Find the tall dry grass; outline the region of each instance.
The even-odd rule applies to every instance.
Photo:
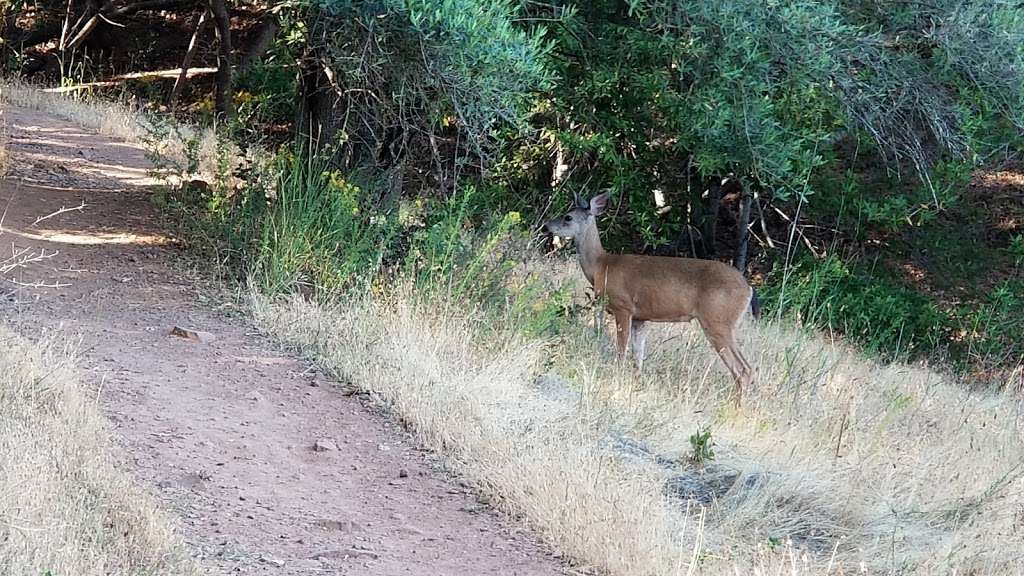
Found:
[[[581,323],[557,339],[528,339],[489,324],[495,317],[458,306],[421,306],[412,297],[356,299],[324,307],[301,300],[272,301],[254,297],[255,316],[263,329],[386,403],[431,448],[445,455],[451,466],[507,510],[528,520],[547,541],[582,563],[619,575],[714,574],[969,574],[1020,574],[1024,563],[1024,445],[1020,399],[1005,393],[968,390],[936,372],[905,365],[881,366],[828,343],[770,323],[748,326],[743,345],[759,369],[758,382],[739,410],[728,401],[730,382],[695,326],[663,325],[652,330],[644,375],[615,364],[609,337]],[[712,431],[715,457],[712,462],[692,463],[689,437],[699,429]],[[716,496],[710,500],[691,497],[703,490]],[[574,264],[561,264],[562,278]]]
[[[8,174],[10,165],[9,140],[6,122],[2,109],[0,109],[0,178],[4,177]]]
[[[140,110],[124,103],[47,91],[14,78],[0,78],[0,102],[19,107],[43,111],[106,135],[116,137],[132,143],[143,143],[150,132],[147,128],[144,117]]]
[[[97,405],[96,393],[81,386],[74,375],[71,351],[52,342],[33,345],[0,328],[0,338],[4,351],[0,358],[0,574],[15,576],[65,575],[90,576],[161,574],[199,574],[153,498],[134,485],[131,476],[121,469],[105,422]]]

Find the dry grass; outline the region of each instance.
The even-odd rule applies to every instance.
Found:
[[[234,143],[218,138],[215,129],[159,120],[156,116],[149,116],[140,108],[121,102],[115,102],[77,93],[51,92],[12,78],[0,78],[0,103],[46,112],[102,134],[145,146],[162,167],[159,171],[172,185],[184,179],[198,178],[213,183],[226,174],[232,174],[244,160],[242,153]],[[194,163],[196,167],[194,172],[186,172],[186,167]]]
[[[4,177],[8,174],[9,170],[10,155],[9,154],[9,141],[5,118],[4,117],[2,108],[0,111],[0,178]]]
[[[0,126],[0,178],[4,177],[8,174],[10,157],[9,156],[8,145],[9,143],[6,131]]]
[[[4,354],[0,355],[0,573],[14,575],[88,575],[198,574],[154,500],[133,484],[131,477],[119,469],[106,426],[97,405],[95,394],[81,387],[76,380],[69,351],[50,344],[32,345],[0,328]]]
[[[125,104],[86,97],[77,97],[59,93],[48,92],[15,79],[1,79],[0,84],[0,100],[12,105],[46,112],[94,130],[102,134],[119,138],[132,143],[143,143],[149,133],[141,111]]]
[[[584,564],[618,575],[713,574],[938,573],[1009,574],[1024,566],[1024,440],[1018,399],[1002,393],[971,392],[934,372],[904,365],[880,366],[823,342],[768,323],[748,328],[744,347],[759,369],[758,383],[739,411],[726,399],[730,384],[695,326],[661,325],[649,337],[650,358],[642,376],[614,365],[609,339],[580,324],[558,340],[529,340],[502,330],[485,330],[481,313],[443,313],[409,304],[413,299],[352,301],[325,308],[298,299],[275,303],[257,298],[253,308],[264,329],[385,402],[428,446],[447,456],[452,467],[508,511],[526,519],[548,542]],[[666,482],[682,480],[721,488],[708,505],[667,493]],[[712,430],[716,459],[705,466],[690,463],[690,437],[698,428]]]

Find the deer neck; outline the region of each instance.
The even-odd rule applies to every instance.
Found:
[[[601,270],[604,264],[604,257],[606,253],[601,244],[597,227],[595,222],[585,229],[581,235],[577,237],[577,249],[580,263],[584,273],[591,285],[596,287],[595,280],[602,273]]]

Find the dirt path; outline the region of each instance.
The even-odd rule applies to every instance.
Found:
[[[13,173],[0,187],[0,206],[6,206],[0,237],[0,261],[10,249],[57,255],[4,274],[0,319],[29,337],[60,327],[81,338],[83,373],[102,390],[101,399],[137,476],[181,516],[182,532],[204,565],[214,573],[398,575],[564,574],[563,564],[479,504],[471,494],[431,466],[428,456],[415,449],[401,430],[331,384],[308,365],[273,350],[240,317],[214,308],[215,298],[199,279],[182,275],[181,252],[159,225],[158,213],[147,199],[147,162],[141,150],[39,112],[8,108],[3,115],[11,141]],[[174,325],[211,333],[213,340],[197,341],[168,335]],[[37,218],[85,203],[81,207],[36,223]],[[327,450],[312,449],[317,440],[324,440]]]

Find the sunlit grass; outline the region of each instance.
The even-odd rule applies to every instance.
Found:
[[[273,301],[255,297],[255,314],[262,328],[385,403],[427,446],[445,455],[450,466],[508,511],[529,521],[548,541],[577,561],[617,574],[882,573],[924,574],[949,573],[1005,574],[1024,563],[1018,532],[1024,510],[1024,438],[1019,420],[1020,401],[1007,394],[972,392],[945,376],[922,367],[876,364],[824,341],[769,322],[746,326],[742,344],[758,369],[757,383],[739,410],[727,400],[731,382],[694,325],[658,325],[649,337],[651,354],[643,374],[615,364],[607,336],[578,319],[558,338],[528,338],[491,324],[496,316],[471,306],[429,302],[400,288],[390,296],[360,297],[321,307],[301,299]],[[665,486],[684,481],[718,487],[715,500],[709,503],[674,498]],[[690,462],[691,434],[710,429],[715,460],[702,466]],[[564,265],[529,264],[535,268],[547,266],[562,279],[573,276]]]

